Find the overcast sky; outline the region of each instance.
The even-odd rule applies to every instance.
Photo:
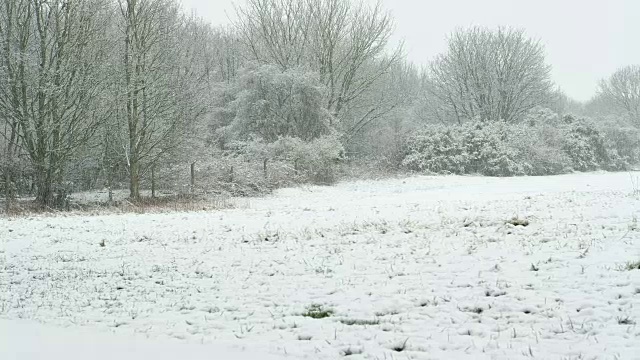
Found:
[[[553,66],[552,78],[570,96],[578,100],[588,100],[595,93],[598,80],[608,75],[621,66],[640,63],[640,0],[424,0],[383,0],[383,5],[392,12],[397,22],[396,41],[403,40],[408,59],[417,64],[427,64],[433,57],[445,49],[445,36],[456,28],[477,25],[491,26],[506,25],[524,28],[530,36],[540,39],[545,44],[548,62]],[[228,24],[235,15],[233,4],[243,5],[244,0],[182,0],[187,10],[193,9],[199,15],[215,24]]]

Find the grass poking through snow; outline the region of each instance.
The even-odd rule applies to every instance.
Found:
[[[329,317],[333,315],[334,311],[331,309],[326,308],[319,304],[313,304],[309,306],[308,306],[306,311],[300,315],[311,318],[316,319],[321,319]]]
[[[636,270],[640,270],[640,260],[636,261],[627,262],[622,268],[624,270],[631,271]]]

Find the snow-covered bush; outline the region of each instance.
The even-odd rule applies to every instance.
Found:
[[[461,145],[462,141],[460,133],[456,131],[456,127],[452,127],[438,126],[423,129],[408,139],[405,151],[406,155],[402,163],[403,166],[412,171],[421,172],[447,173],[462,174],[466,172],[466,168],[468,161]]]
[[[478,120],[454,126],[436,126],[423,129],[408,139],[402,166],[412,171],[423,172],[464,174],[480,174],[490,176],[544,175],[558,174],[573,171],[589,171],[598,169],[613,170],[624,170],[638,148],[631,139],[627,139],[624,146],[616,146],[613,136],[608,139],[590,120],[570,116],[560,117],[543,109],[530,115],[523,124],[510,124],[503,122],[483,122]],[[626,152],[621,157],[619,148]]]
[[[524,125],[511,126],[512,134],[508,140],[510,146],[518,151],[518,157],[525,169],[525,174],[538,176],[543,175],[550,175],[566,173],[571,171],[571,160],[567,154],[561,149],[562,139],[562,133],[557,131],[557,128],[544,124],[536,126]]]
[[[232,153],[230,152],[217,154],[205,162],[199,162],[196,167],[195,185],[196,191],[210,193],[237,196],[254,196],[268,193],[274,188],[265,177],[260,164],[244,154]],[[182,183],[185,189],[188,185],[186,177]],[[189,174],[185,170],[184,174]]]
[[[220,180],[217,185],[234,183],[261,192],[301,183],[330,184],[336,181],[336,164],[344,151],[334,128],[335,120],[326,108],[327,98],[326,88],[320,83],[318,74],[301,68],[288,69],[284,71],[273,65],[259,65],[253,64],[244,68],[234,82],[224,87],[220,93],[219,108],[211,127],[215,135],[210,142],[218,148],[225,168],[234,169],[234,177],[227,176],[227,182]],[[246,170],[247,178],[243,177],[241,169]]]
[[[509,176],[525,174],[525,167],[518,160],[518,151],[510,146],[508,141],[509,135],[508,125],[501,123],[470,122],[460,126],[427,128],[408,139],[406,154],[403,164],[408,170],[441,173],[468,174],[475,173],[490,176]]]
[[[615,117],[608,117],[597,122],[597,126],[605,138],[605,145],[608,152],[618,154],[621,161],[628,165],[640,165],[640,129],[629,124],[622,119]]]
[[[333,184],[336,180],[336,165],[342,157],[343,152],[343,148],[337,137],[333,136],[324,136],[308,142],[305,142],[299,139],[290,137],[282,138],[270,145],[269,155],[273,160],[280,161],[285,161],[292,164],[298,182],[320,184]]]
[[[476,122],[463,125],[462,130],[462,146],[468,160],[468,164],[467,169],[472,173],[476,173],[489,176],[513,176],[525,174],[525,168],[519,160],[519,152],[514,147],[510,146],[509,138],[513,137],[512,128],[517,129],[517,126],[510,126],[503,122]]]
[[[221,103],[217,113],[220,127],[217,131],[237,139],[247,140],[253,138],[259,138],[272,143],[281,137],[295,137],[307,141],[329,134],[331,130],[332,117],[325,105],[327,100],[326,88],[320,83],[318,74],[302,69],[290,69],[283,71],[273,65],[250,65],[243,69],[235,81],[222,90],[219,96]]]
[[[612,168],[615,169],[615,164],[612,162],[605,146],[605,139],[595,126],[586,119],[579,118],[569,115],[563,117],[563,125],[559,130],[563,132],[564,137],[562,147],[563,151],[569,156],[572,162],[572,168],[577,171],[590,171],[602,168],[608,169]]]
[[[324,136],[311,141],[304,141],[298,138],[288,137],[283,137],[271,143],[267,143],[262,140],[238,141],[229,144],[226,150],[214,155],[208,163],[199,165],[197,184],[201,187],[238,196],[246,196],[267,193],[278,188],[304,183],[323,184],[332,184],[337,180],[336,170],[343,153],[342,147],[336,136]]]

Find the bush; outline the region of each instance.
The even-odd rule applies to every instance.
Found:
[[[508,124],[504,122],[485,122],[475,121],[451,127],[436,126],[424,129],[408,139],[403,162],[403,166],[411,171],[422,172],[464,174],[479,174],[489,176],[543,175],[559,174],[573,171],[590,171],[598,169],[611,170],[622,170],[626,169],[640,147],[631,137],[623,141],[623,145],[616,145],[613,135],[608,138],[589,120],[570,116],[560,117],[546,111],[539,111],[533,114],[523,124]]]
[[[460,126],[427,128],[408,140],[406,154],[402,165],[412,171],[442,173],[466,174],[475,173],[490,176],[509,176],[525,174],[525,167],[517,161],[519,152],[508,144],[509,130],[504,123],[491,123],[473,122]]]
[[[640,165],[640,129],[626,123],[624,120],[615,118],[606,118],[596,123],[605,139],[605,147],[610,154],[614,154],[618,156],[620,161],[625,164]]]
[[[337,167],[342,157],[343,149],[336,136],[324,136],[308,142],[292,137],[283,137],[272,143],[256,140],[230,143],[225,151],[213,155],[211,159],[207,162],[202,161],[198,163],[196,180],[197,188],[208,189],[237,196],[253,196],[271,192],[274,189],[306,183],[325,185],[334,184],[337,180]],[[181,183],[188,184],[187,179],[182,179]]]
[[[522,163],[518,160],[519,154],[516,148],[509,145],[509,137],[513,135],[508,125],[503,122],[478,122],[462,127],[463,139],[462,146],[466,154],[469,163],[468,167],[471,172],[489,176],[512,176],[525,174],[525,168]]]
[[[272,142],[283,136],[291,136],[307,141],[332,133],[332,116],[326,108],[327,90],[320,81],[319,74],[300,68],[288,69],[284,71],[273,65],[249,64],[240,71],[234,82],[222,87],[219,95],[220,101],[217,116],[222,127],[217,130],[222,134],[238,139],[246,140],[252,137],[257,137]]]
[[[573,169],[577,171],[590,171],[602,168],[608,168],[611,164],[605,145],[604,138],[594,125],[584,119],[578,119],[571,116],[565,116],[563,119],[565,126],[561,128],[564,134],[564,141],[561,149],[570,157]]]
[[[277,161],[286,161],[292,163],[298,182],[325,185],[333,184],[336,180],[336,164],[341,160],[344,149],[336,136],[324,136],[308,142],[305,142],[299,139],[290,137],[282,138],[270,145],[268,156]]]
[[[412,171],[421,172],[448,173],[461,174],[466,173],[466,166],[468,161],[461,145],[462,141],[461,134],[453,127],[432,127],[420,131],[415,135],[408,139],[406,147],[406,154],[402,163],[403,166]]]
[[[566,173],[572,171],[571,160],[567,154],[561,149],[562,135],[557,129],[548,125],[530,126],[526,125],[512,126],[514,134],[508,140],[510,146],[518,152],[518,158],[525,170],[526,175],[540,176],[541,175],[552,175]]]

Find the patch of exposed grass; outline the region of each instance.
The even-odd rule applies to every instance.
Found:
[[[363,353],[363,349],[359,347],[348,347],[339,352],[342,354],[340,355],[346,356],[359,355]]]
[[[627,262],[625,265],[622,266],[622,270],[631,271],[636,270],[640,270],[640,260],[636,261]]]
[[[488,297],[498,297],[506,295],[506,291],[498,290],[486,290],[485,292],[485,296]]]
[[[631,319],[631,318],[627,316],[628,317],[618,317],[617,319],[617,323],[620,325],[635,325],[635,321]]]
[[[380,321],[379,319],[342,319],[339,321],[343,324],[350,326],[358,325],[361,326],[365,326],[369,325],[369,326],[373,325],[377,325],[381,322]]]
[[[482,314],[485,310],[484,308],[480,307],[470,307],[462,309],[462,311],[474,313],[480,315],[478,314]]]
[[[325,308],[323,305],[319,304],[313,304],[309,306],[308,306],[306,311],[304,313],[300,314],[305,317],[309,317],[315,319],[320,319],[329,317],[333,315],[334,311],[331,309]]]
[[[380,317],[394,315],[396,315],[400,313],[399,311],[394,309],[389,309],[391,310],[379,311],[375,312],[375,316]]]
[[[505,222],[508,224],[510,224],[514,226],[521,226],[525,227],[530,225],[530,222],[526,219],[521,219],[517,217],[513,217],[513,218]]]

